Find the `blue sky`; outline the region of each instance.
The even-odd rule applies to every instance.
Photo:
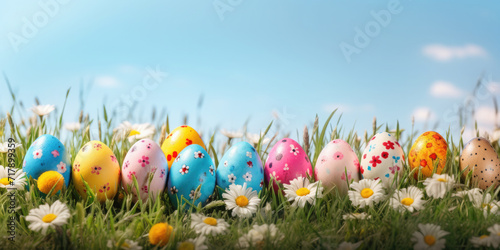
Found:
[[[152,107],[166,108],[171,118],[171,126],[180,125],[184,113],[190,117],[190,123],[196,126],[194,118],[200,115],[203,129],[224,128],[234,130],[239,128],[250,118],[249,128],[253,133],[264,128],[273,118],[273,112],[288,113],[283,129],[293,132],[311,124],[316,113],[323,122],[334,107],[341,107],[343,125],[350,129],[355,123],[358,131],[371,130],[373,117],[392,126],[399,120],[402,127],[411,127],[411,116],[415,116],[417,128],[423,129],[425,117],[429,114],[431,125],[439,121],[438,131],[443,132],[449,125],[459,132],[453,110],[462,104],[482,73],[492,96],[500,97],[500,54],[498,30],[500,26],[500,3],[456,1],[451,6],[449,2],[383,1],[283,1],[241,0],[191,1],[150,1],[143,3],[128,1],[66,1],[62,3],[48,0],[19,4],[15,1],[5,1],[0,4],[0,69],[9,77],[17,96],[28,107],[33,106],[35,95],[42,103],[62,106],[66,90],[72,88],[66,118],[68,122],[77,120],[80,106],[79,94],[81,82],[92,85],[85,100],[85,110],[95,117],[103,104],[110,108],[118,107],[120,100],[125,103],[136,99],[135,122],[148,122]],[[498,120],[494,118],[491,96],[486,94],[476,100],[476,118],[481,129],[491,131]],[[356,28],[365,31],[371,25],[373,35],[368,42],[347,60],[339,46],[343,43],[355,46]],[[143,81],[149,77],[148,69],[156,69],[169,74],[157,85],[152,82],[144,88]],[[3,82],[0,86],[0,114],[4,114],[12,103],[6,86]],[[386,25],[381,25],[371,13],[388,13],[391,4],[397,4],[399,13],[392,13]],[[38,32],[24,33],[29,25],[24,20],[34,25]],[[204,95],[204,104],[200,111],[196,107],[200,95]],[[222,15],[215,10],[214,3],[227,9]]]

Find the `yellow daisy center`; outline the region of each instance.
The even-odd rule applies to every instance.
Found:
[[[117,243],[119,242],[115,243],[116,248],[117,247],[119,247],[128,248],[126,249],[130,248],[130,245],[125,242],[121,244],[121,246]]]
[[[402,198],[401,202],[403,205],[408,206],[409,206],[414,203],[414,200],[412,198],[408,197],[403,199]]]
[[[215,218],[211,217],[208,217],[203,220],[204,223],[209,225],[212,226],[217,226],[217,220]]]
[[[372,189],[368,188],[363,188],[365,189],[361,190],[361,195],[363,198],[367,198],[371,197],[374,193]]]
[[[235,203],[236,201],[236,204],[240,207],[246,207],[248,205],[249,201],[247,197],[242,195],[242,196],[237,197]]]
[[[483,203],[482,206],[483,208],[487,208],[491,210],[492,208],[493,207],[489,204],[487,204]]]
[[[54,190],[53,190],[52,194],[54,194],[61,190],[63,186],[64,182],[64,178],[59,172],[55,171],[47,171],[42,174],[38,179],[37,184],[38,188],[42,193],[47,194],[51,191],[54,186],[55,186]]]
[[[190,242],[183,242],[179,244],[178,250],[194,250],[195,248],[194,244]]]
[[[57,218],[57,215],[53,214],[48,214],[46,215],[42,218],[42,221],[45,223],[50,223]]]
[[[498,235],[499,236],[500,236],[500,232],[496,234]]]
[[[10,183],[10,181],[8,177],[0,179],[0,184],[5,185],[9,185]]]
[[[442,182],[447,182],[447,180],[443,178],[438,178],[437,181]]]
[[[435,244],[436,240],[434,236],[430,235],[426,235],[424,238],[424,242],[428,245],[431,246]]]
[[[487,235],[483,235],[479,237],[481,238],[479,239],[484,239],[490,237]]]
[[[310,190],[307,188],[304,187],[299,189],[296,192],[296,194],[299,196],[304,196],[310,194]]]
[[[158,245],[161,247],[165,246],[168,242],[172,233],[173,233],[173,227],[166,223],[159,223],[157,224],[156,224],[150,229],[149,234],[149,239],[151,244],[154,245]]]
[[[132,136],[136,135],[140,135],[140,132],[136,130],[131,130],[130,134],[129,132],[129,137]]]

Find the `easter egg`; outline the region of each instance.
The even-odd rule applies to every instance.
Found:
[[[433,173],[435,164],[437,165],[436,173],[440,175],[446,163],[447,144],[443,137],[438,133],[433,131],[429,131],[424,133],[417,138],[415,142],[412,146],[408,156],[409,164],[411,170],[416,169],[414,173],[414,178],[418,180],[418,176],[419,168],[424,178],[430,177]]]
[[[122,184],[126,192],[131,191],[134,196],[134,200],[137,201],[137,190],[133,182],[133,176],[137,181],[141,200],[145,202],[151,193],[154,199],[157,197],[158,193],[162,192],[166,184],[168,172],[168,164],[164,154],[158,144],[149,139],[142,139],[135,143],[128,152],[123,161],[121,174]]]
[[[360,171],[363,179],[383,180],[382,181],[386,187],[392,184],[396,174],[399,174],[399,179],[403,173],[403,167],[405,158],[404,153],[399,143],[394,136],[387,132],[379,132],[373,136],[365,148],[361,157]]]
[[[71,162],[70,157],[62,143],[55,137],[51,135],[45,134],[36,139],[27,150],[23,163],[23,170],[26,174],[28,178],[31,177],[36,180],[44,173],[48,171],[55,171],[62,175],[66,187],[68,186],[71,178]]]
[[[278,191],[278,187],[277,183],[288,184],[294,179],[298,177],[303,177],[312,176],[312,167],[309,159],[302,147],[295,141],[289,138],[284,138],[277,142],[270,151],[265,165],[264,172],[265,180],[268,185],[271,180],[273,180],[273,187],[275,191]]]
[[[492,186],[496,188],[499,183],[500,177],[500,161],[497,153],[490,143],[487,139],[478,137],[479,138],[474,138],[467,143],[464,148],[460,157],[460,170],[464,171],[463,176],[464,177],[471,171],[473,171],[472,176],[472,183],[480,188],[484,190]]]
[[[165,155],[167,159],[169,168],[172,166],[173,162],[181,151],[188,146],[194,144],[200,145],[205,151],[206,149],[205,145],[203,142],[199,134],[193,128],[189,126],[185,125],[178,127],[171,132],[167,137],[163,143],[161,148]]]
[[[344,195],[347,194],[348,187],[347,182],[356,181],[360,179],[359,175],[360,175],[359,171],[360,165],[358,158],[356,154],[348,143],[340,139],[336,139],[327,144],[327,145],[320,153],[317,160],[314,171],[315,178],[317,181],[321,181],[323,186],[328,189],[336,186],[340,194]]]
[[[76,156],[73,166],[72,177],[75,188],[80,195],[85,199],[87,196],[89,191],[93,192],[101,203],[106,201],[106,199],[113,199],[118,190],[120,178],[120,166],[112,150],[105,144],[99,141],[90,141],[83,146]],[[87,190],[87,189],[83,181],[85,181],[92,190]]]
[[[215,187],[216,181],[214,163],[209,155],[202,146],[195,144],[188,146],[178,154],[170,169],[169,177],[167,186],[168,190],[167,192],[173,205],[177,208],[181,207],[185,203],[184,198],[197,207],[199,203],[206,204],[213,193]]]
[[[220,161],[219,165],[216,172],[217,185],[224,189],[228,189],[231,184],[243,185],[245,183],[254,190],[258,192],[263,188],[264,182],[264,174],[262,162],[254,147],[246,142],[239,142],[233,146],[228,150]]]

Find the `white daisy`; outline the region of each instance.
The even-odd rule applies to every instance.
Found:
[[[358,182],[353,182],[350,186],[351,190],[348,191],[349,198],[354,206],[358,206],[362,208],[366,206],[372,206],[378,203],[385,198],[385,192],[381,183],[380,180],[363,179]]]
[[[419,231],[414,232],[411,240],[416,243],[413,248],[417,250],[420,249],[429,249],[436,250],[445,248],[446,239],[442,238],[450,233],[441,230],[440,226],[435,225],[431,224],[418,224]]]
[[[80,130],[81,128],[81,124],[77,122],[74,122],[70,123],[65,123],[64,126],[65,129],[71,132],[76,132]]]
[[[499,243],[497,238],[499,237],[494,235],[492,236],[487,235],[483,235],[479,237],[473,237],[469,240],[473,245],[475,248],[486,247],[490,247],[497,248]]]
[[[229,182],[234,184],[235,180],[236,180],[236,176],[232,173],[229,175],[228,176],[228,180]]]
[[[243,136],[243,132],[237,131],[230,131],[223,129],[220,130],[221,134],[222,134],[227,137],[231,139],[238,138],[244,137]]]
[[[437,198],[444,198],[447,192],[451,191],[455,183],[454,176],[450,176],[446,174],[438,175],[440,174],[435,174],[430,178],[425,179],[424,183],[426,192],[430,197]]]
[[[492,226],[487,229],[490,233],[490,235],[495,235],[500,237],[500,224],[496,224]]]
[[[0,188],[4,188],[10,191],[16,190],[23,190],[25,187],[27,183],[26,174],[20,169],[17,170],[12,168],[4,167],[0,164]]]
[[[358,248],[362,243],[364,241],[362,241],[355,243],[343,242],[339,245],[338,250],[354,250]]]
[[[495,200],[493,200],[491,194],[487,193],[485,196],[478,194],[472,195],[472,199],[471,200],[474,206],[479,209],[483,211],[484,216],[487,217],[489,213],[490,214],[497,214],[499,210],[499,206],[500,206],[499,202]]]
[[[189,239],[185,241],[181,242],[178,243],[177,248],[179,250],[205,250],[209,248],[205,245],[205,243],[206,237],[203,235],[201,235],[196,238],[193,239]]]
[[[192,214],[191,217],[191,228],[195,230],[196,233],[203,235],[210,235],[214,236],[225,233],[230,225],[223,219],[218,219],[211,217],[207,217],[200,214]]]
[[[123,243],[120,245],[118,245],[117,241],[115,244],[112,240],[108,240],[107,245],[108,248],[114,248],[130,250],[141,250],[142,248],[137,242],[127,239],[125,239]]]
[[[247,172],[247,173],[243,175],[243,179],[244,177],[245,181],[249,181],[247,182],[251,181],[252,177],[252,174],[249,172]]]
[[[250,158],[252,158],[252,152],[246,152],[246,156]]]
[[[10,151],[8,150],[13,148],[12,147],[8,147],[13,145],[14,145],[14,149],[22,146],[22,144],[15,143],[3,142],[4,143],[0,143],[0,153],[6,153]]]
[[[471,201],[475,195],[479,195],[482,196],[482,190],[478,188],[473,188],[473,189],[461,191],[458,191],[451,196],[455,197],[459,197],[464,198],[466,196],[468,196]]]
[[[346,220],[359,220],[370,219],[371,217],[371,215],[369,215],[366,213],[350,213],[352,214],[347,214],[343,215],[343,219]]]
[[[37,106],[33,106],[31,109],[32,112],[39,116],[43,116],[47,115],[53,111],[54,111],[55,107],[54,105],[39,105]]]
[[[426,202],[422,199],[424,195],[421,190],[414,186],[409,186],[411,187],[406,188],[396,191],[390,201],[390,202],[394,209],[404,212],[407,210],[410,212],[418,211],[424,208],[423,204]]]
[[[323,188],[319,182],[310,183],[308,179],[303,177],[298,177],[291,181],[290,180],[290,184],[284,184],[285,191],[285,196],[289,202],[293,201],[291,206],[294,207],[298,206],[302,208],[304,207],[306,203],[313,205],[316,203],[316,198],[323,198]]]
[[[154,125],[148,123],[138,124],[132,124],[127,121],[125,121],[112,131],[116,134],[115,135],[117,140],[123,140],[128,138],[129,142],[132,143],[137,140],[144,139],[149,138],[147,139],[152,139],[156,131]]]
[[[259,141],[261,137],[261,135],[263,136],[263,134],[256,134],[247,133],[246,136],[246,137],[251,143],[255,145],[258,144]],[[267,137],[263,138],[261,144],[267,144],[269,143],[271,139]]]
[[[28,216],[26,216],[26,221],[30,222],[29,228],[33,231],[41,231],[42,234],[45,235],[49,227],[54,228],[57,226],[61,226],[67,223],[67,220],[71,217],[70,212],[66,205],[58,200],[51,205],[45,204],[40,206],[39,208],[31,209]]]
[[[243,186],[239,185],[231,184],[228,189],[222,195],[226,204],[227,210],[232,210],[232,215],[233,217],[237,216],[243,218],[247,218],[252,217],[253,214],[256,213],[258,205],[259,205],[261,200],[258,197],[256,191],[252,191],[252,188],[247,188],[247,184],[244,182]]]
[[[43,154],[41,149],[37,149],[39,150],[35,150],[33,153],[33,158],[35,159],[39,159],[41,158]]]
[[[67,165],[63,162],[61,162],[57,165],[58,171],[58,172],[63,173],[65,173],[67,169],[66,166]]]
[[[244,248],[248,248],[252,246],[256,246],[259,248],[263,248],[264,244],[268,242],[275,244],[284,237],[282,234],[278,232],[278,230],[274,224],[264,224],[262,225],[253,225],[253,226],[246,235],[241,236],[239,239],[239,247]]]

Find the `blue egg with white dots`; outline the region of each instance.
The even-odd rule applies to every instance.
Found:
[[[63,177],[66,188],[70,184],[71,170],[71,162],[70,157],[61,141],[52,135],[45,134],[35,140],[28,149],[23,162],[23,170],[28,178],[30,177],[37,180],[42,173],[49,171],[58,171]]]
[[[264,187],[264,174],[262,161],[253,146],[246,142],[239,142],[230,148],[225,154],[220,161],[217,170],[217,185],[224,190],[229,188],[230,184],[242,185],[245,183],[255,191],[259,192]]]
[[[216,182],[215,169],[214,164],[210,156],[202,146],[195,144],[191,144],[182,150],[174,161],[170,169],[167,188],[167,192],[172,203],[177,208],[178,208],[188,201],[186,208],[190,208],[190,204],[197,206],[201,203],[204,207],[214,192]]]

